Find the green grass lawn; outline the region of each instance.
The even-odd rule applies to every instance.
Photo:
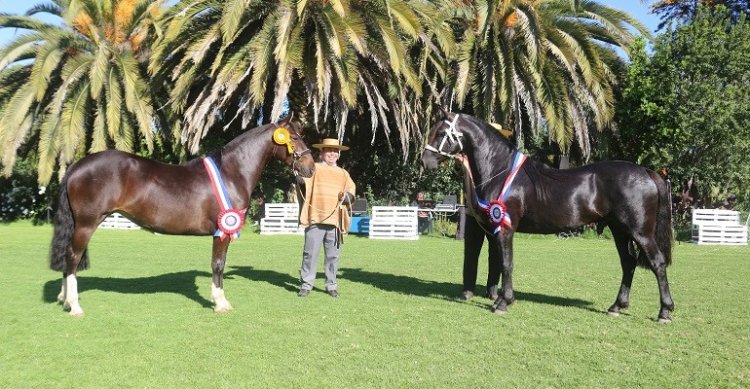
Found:
[[[636,273],[629,311],[617,318],[605,314],[619,287],[620,266],[611,240],[518,235],[515,242],[516,260],[514,278],[517,299],[506,316],[496,316],[489,311],[490,301],[479,297],[466,304],[456,300],[461,288],[462,242],[426,236],[417,241],[387,241],[348,237],[344,248],[339,282],[340,298],[332,299],[322,291],[322,262],[319,266],[318,288],[305,299],[296,297],[302,236],[262,236],[248,231],[230,246],[224,289],[235,310],[222,316],[210,310],[210,238],[155,235],[142,231],[97,230],[90,246],[91,269],[79,274],[80,302],[87,315],[82,319],[69,317],[55,301],[61,277],[46,266],[52,227],[16,223],[0,226],[0,283],[3,303],[0,307],[0,387],[313,387],[317,388],[394,387],[448,387],[459,388],[500,387],[675,387],[750,387],[750,248],[677,244],[669,276],[676,307],[671,325],[656,324],[659,301],[654,275],[640,268]],[[487,263],[482,255],[478,293],[482,295]]]

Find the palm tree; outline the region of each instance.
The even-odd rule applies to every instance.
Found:
[[[26,142],[38,142],[38,171],[40,184],[47,184],[58,165],[60,178],[68,165],[88,152],[96,152],[111,146],[124,151],[153,150],[157,119],[151,91],[142,62],[148,54],[147,44],[157,29],[155,22],[162,1],[146,0],[55,0],[32,7],[25,16],[0,15],[0,27],[27,30],[0,50],[0,146],[3,152],[2,165],[4,175],[11,174],[19,149]],[[38,13],[47,13],[61,18],[60,24],[43,23],[32,16]]]
[[[644,35],[649,36],[647,29],[626,13],[585,0],[478,0],[473,2],[457,1],[458,14],[463,22],[464,30],[454,78],[450,82],[458,105],[468,107],[478,116],[511,129],[519,136],[526,127],[537,133],[546,129],[551,142],[557,143],[563,155],[568,156],[574,138],[586,158],[589,154],[589,128],[602,129],[609,125],[614,113],[613,87],[617,80],[613,69],[620,60],[614,50],[613,45],[626,50],[634,38],[628,27],[633,26]]]
[[[449,46],[451,42],[447,21],[437,32],[425,30],[424,25],[439,25],[432,17],[439,14],[440,2],[412,2],[401,0],[358,0],[204,1],[182,0],[165,15],[167,26],[163,37],[156,44],[150,68],[158,82],[175,85],[171,88],[171,102],[173,111],[185,113],[182,132],[192,153],[198,150],[200,140],[213,128],[229,128],[241,117],[242,126],[261,117],[267,121],[277,119],[287,107],[320,128],[334,127],[341,138],[349,116],[357,106],[370,117],[372,130],[382,127],[387,136],[392,125],[397,128],[402,142],[407,144],[417,126],[415,101],[422,95],[423,79],[421,73],[424,63],[439,60],[423,48],[432,45],[433,36],[442,45]],[[415,56],[424,62],[413,61]]]

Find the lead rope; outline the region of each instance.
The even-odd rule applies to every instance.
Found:
[[[468,159],[465,154],[458,154],[462,157],[456,156],[455,158],[460,162],[464,172],[466,178],[465,183],[467,191],[468,192],[469,187],[471,187],[472,193],[466,193],[466,197],[470,198],[469,202],[470,202],[472,210],[472,214],[477,213],[474,209],[472,201],[479,197],[476,194],[476,189],[478,186],[474,184],[473,176],[471,172]],[[485,229],[482,224],[475,218],[477,225],[484,231],[486,235],[494,235],[493,233]],[[488,180],[479,185],[482,185],[490,180]],[[498,176],[499,174],[492,177],[493,178]],[[477,209],[479,206],[477,201],[477,203]],[[506,168],[503,172],[507,170]]]
[[[526,156],[519,152],[516,152],[512,162],[512,167],[501,188],[500,194],[496,200],[487,201],[480,199],[476,191],[476,187],[474,187],[474,193],[478,208],[484,210],[488,217],[490,222],[495,226],[493,233],[495,235],[503,232],[503,226],[511,229],[512,223],[505,202],[513,182],[518,172],[526,160]],[[465,157],[461,159],[468,161]]]
[[[300,186],[295,180],[295,187],[297,192],[303,200],[303,204],[308,203],[310,208],[316,211],[324,213],[328,211],[322,210],[318,208],[313,206],[311,202],[308,201],[305,195],[300,188]],[[325,220],[332,216],[339,208],[343,204],[346,194],[337,202],[337,203],[330,212],[323,220]],[[342,173],[343,178],[342,193],[346,188],[346,177],[345,173]],[[352,211],[351,207],[347,207],[350,218],[352,217]]]

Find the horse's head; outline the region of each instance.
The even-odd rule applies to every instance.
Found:
[[[279,122],[274,126],[273,141],[275,143],[274,156],[289,166],[294,170],[294,174],[303,177],[311,177],[315,168],[315,162],[312,156],[309,147],[304,143],[301,133],[301,125],[297,122],[291,120],[291,115]]]
[[[449,157],[454,157],[463,151],[464,145],[462,140],[463,134],[457,129],[457,123],[460,119],[460,115],[456,113],[450,113],[443,110],[443,118],[432,126],[427,136],[428,140],[423,153],[422,158],[423,166],[427,169],[435,169],[439,163]]]

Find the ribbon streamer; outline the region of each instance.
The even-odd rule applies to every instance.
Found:
[[[227,191],[218,168],[212,158],[204,157],[203,162],[212,183],[212,188],[220,206],[221,210],[217,218],[217,222],[218,228],[214,234],[215,237],[219,237],[223,241],[228,236],[233,240],[239,237],[241,229],[244,223],[244,216],[246,209],[239,210],[233,208]]]

